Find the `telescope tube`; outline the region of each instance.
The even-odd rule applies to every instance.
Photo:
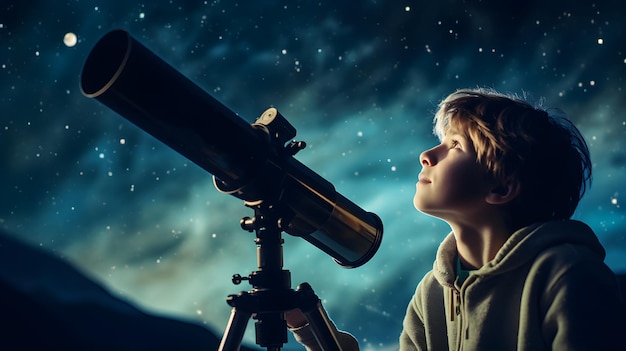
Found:
[[[282,146],[272,142],[268,132],[247,123],[233,112],[145,47],[124,30],[115,30],[108,33],[98,41],[88,56],[81,73],[81,90],[86,97],[94,98],[212,174],[217,189],[246,201],[274,201],[282,213],[280,228],[289,234],[301,237],[333,257],[337,263],[348,268],[358,267],[370,260],[379,248],[383,232],[382,222],[376,214],[366,211],[335,191],[333,185],[285,152]]]
[[[154,54],[123,30],[115,30],[105,35],[93,48],[84,64],[81,79],[81,88],[84,95],[96,99],[150,134],[222,180],[236,184],[246,182],[267,158],[267,145],[261,141],[258,133],[233,112]]]

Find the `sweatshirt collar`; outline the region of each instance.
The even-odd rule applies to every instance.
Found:
[[[539,253],[547,248],[567,243],[586,246],[603,259],[605,255],[604,249],[590,227],[580,221],[570,220],[562,220],[534,224],[514,232],[499,250],[495,258],[474,272],[478,275],[495,275],[505,273],[522,265],[533,259]],[[457,275],[457,256],[456,240],[452,232],[444,238],[438,249],[433,268],[433,273],[440,284],[452,287]]]

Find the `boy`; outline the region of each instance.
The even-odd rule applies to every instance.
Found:
[[[452,231],[439,246],[433,268],[421,281],[407,309],[400,338],[400,350],[595,350],[624,349],[622,308],[615,277],[603,262],[605,251],[590,228],[584,224],[570,219],[591,180],[591,163],[588,148],[578,130],[564,118],[534,107],[518,98],[483,89],[457,91],[442,101],[435,116],[434,129],[442,143],[420,155],[421,168],[413,204],[420,212],[442,219],[450,225]],[[300,314],[286,313],[287,322],[300,342],[310,350],[318,349]],[[340,333],[341,342],[352,343],[343,350],[358,350],[355,341],[345,333]]]

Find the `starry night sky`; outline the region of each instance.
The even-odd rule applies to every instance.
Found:
[[[285,268],[291,270],[293,285],[308,280],[339,327],[355,334],[364,349],[395,348],[406,306],[419,280],[431,267],[437,245],[449,230],[445,223],[418,213],[412,205],[420,153],[437,142],[431,131],[432,116],[439,100],[458,88],[483,86],[530,96],[530,100],[563,109],[581,130],[591,148],[595,181],[574,216],[592,226],[607,249],[607,264],[618,273],[626,271],[625,171],[626,99],[626,3],[621,0],[554,2],[525,1],[518,4],[492,1],[352,1],[63,1],[4,1],[0,8],[0,226],[14,235],[71,262],[116,294],[152,311],[198,320],[221,334],[230,313],[225,297],[249,287],[231,285],[231,274],[246,275],[256,268],[255,236],[239,229],[239,219],[252,213],[239,199],[219,193],[213,186],[211,175],[95,100],[82,96],[79,84],[82,65],[95,42],[112,29],[124,28],[159,56],[250,123],[268,107],[275,106],[299,132],[296,138],[309,144],[296,158],[335,185],[337,191],[367,210],[379,214],[385,225],[385,237],[377,255],[362,268],[343,269],[324,253],[303,240],[285,235]],[[67,32],[76,34],[78,42],[68,46],[63,40]],[[253,342],[254,333],[250,328],[245,339]],[[299,349],[292,342],[284,349]]]

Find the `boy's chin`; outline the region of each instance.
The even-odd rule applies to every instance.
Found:
[[[420,212],[424,213],[425,214],[429,214],[428,211],[429,206],[421,199],[418,193],[416,193],[413,200],[413,204],[415,208],[416,209]]]
[[[421,213],[422,211],[421,206],[419,201],[417,197],[417,195],[416,195],[413,200],[413,204],[416,210],[420,211]]]
[[[444,219],[441,216],[442,212],[428,206],[427,206],[423,203],[416,197],[414,200],[413,204],[416,210],[423,214],[427,215],[428,216],[440,219]]]
[[[413,204],[416,210],[424,214],[432,216],[431,212],[430,214],[426,205],[425,207],[424,204],[420,202],[417,198],[414,198]]]

